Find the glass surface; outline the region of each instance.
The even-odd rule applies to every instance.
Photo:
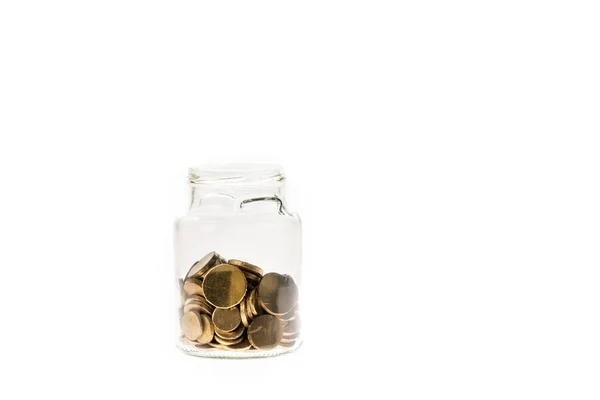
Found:
[[[186,215],[175,221],[175,273],[178,291],[193,264],[212,251],[216,252],[226,261],[232,259],[242,260],[260,267],[265,275],[271,272],[291,276],[300,293],[301,289],[301,223],[299,217],[286,208],[284,192],[285,180],[281,167],[273,165],[253,164],[227,164],[206,166],[190,169],[189,180],[191,191],[190,206]],[[285,331],[286,322],[279,320],[294,317],[294,326],[299,326],[300,314],[289,312],[287,316],[273,315],[283,324],[283,340],[273,349],[252,348],[237,352],[216,342],[216,337],[210,345],[200,345],[180,334],[177,346],[184,352],[192,355],[210,357],[264,357],[282,354],[295,350],[302,344],[301,335]],[[255,295],[256,315],[274,314],[260,304],[269,296],[266,285],[258,283]],[[183,312],[183,308],[191,299],[189,294],[180,293],[177,306],[180,319]],[[254,282],[247,282],[247,298],[251,292]],[[279,290],[280,301],[284,305],[284,290]],[[247,315],[248,325],[253,328],[251,316]],[[300,308],[299,294],[294,311]],[[250,329],[246,328],[243,335],[249,336]],[[208,315],[207,310],[198,312]],[[260,288],[265,288],[261,296]],[[258,338],[259,332],[252,336]],[[258,329],[259,322],[253,327]],[[238,310],[243,307],[238,303]]]

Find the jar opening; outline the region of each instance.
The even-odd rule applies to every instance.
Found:
[[[189,172],[188,179],[190,184],[195,185],[219,184],[232,185],[259,184],[279,183],[285,180],[282,167],[278,165],[274,164],[242,163],[230,163],[226,164],[207,164],[189,168]]]

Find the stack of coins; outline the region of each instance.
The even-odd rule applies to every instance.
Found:
[[[259,350],[269,350],[278,346],[293,347],[300,333],[300,320],[298,314],[298,289],[292,277],[272,272],[263,275],[263,269],[244,261],[232,259],[228,261],[213,251],[192,265],[185,278],[178,281],[181,295],[180,322],[183,343],[207,350],[216,349],[236,351]]]

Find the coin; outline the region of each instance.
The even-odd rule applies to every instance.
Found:
[[[205,315],[206,314],[201,314],[202,324],[203,329],[201,335],[197,339],[198,344],[206,344],[212,341],[214,336],[214,331],[212,322],[209,316]]]
[[[216,335],[214,336],[215,340],[219,343],[226,346],[229,346],[237,344],[243,341],[245,337],[241,336],[240,337],[233,339],[229,339],[221,338],[220,336]]]
[[[190,340],[195,341],[203,332],[202,320],[200,314],[195,311],[189,311],[185,312],[181,319],[180,326],[181,324],[181,330],[187,339]]]
[[[211,268],[216,265],[220,260],[220,256],[216,252],[212,251],[204,256],[200,260],[193,264],[188,272],[185,277],[186,280],[191,277],[195,277],[200,278]]]
[[[199,295],[204,296],[203,288],[202,287],[202,283],[199,279],[195,278],[189,278],[183,282],[183,290],[189,295]]]
[[[260,268],[252,264],[248,263],[244,261],[234,259],[230,259],[227,264],[233,265],[238,267],[244,271],[247,271],[253,274],[261,276],[263,275],[263,270]]]
[[[189,311],[194,310],[210,315],[214,312],[214,307],[207,302],[203,297],[198,296],[187,300],[183,310],[185,312]]]
[[[256,299],[256,289],[253,289],[249,296],[247,298],[247,306],[249,310],[253,317],[257,316],[263,313],[262,311],[263,311],[261,307],[258,303]]]
[[[276,273],[268,273],[262,277],[258,287],[258,301],[265,311],[271,314],[280,316],[285,314],[292,310],[297,301],[298,293],[298,289],[291,276],[287,275],[283,275]]]
[[[286,333],[284,329],[283,337],[282,338],[282,342],[284,339],[290,341],[288,340],[296,339],[300,334],[299,332],[291,333]]]
[[[296,308],[296,306],[294,306],[289,312],[280,316],[278,314],[278,318],[282,321],[290,321],[296,318],[297,313]]]
[[[249,297],[247,297],[244,299],[245,305],[245,309],[247,318],[250,323],[254,318],[255,316],[251,311],[249,304]]]
[[[283,331],[280,323],[278,319],[271,315],[265,314],[260,316],[259,316],[253,320],[248,329],[248,338],[253,347],[257,349],[264,350],[272,349],[278,345],[282,337]]]
[[[247,350],[251,349],[252,346],[247,337],[244,337],[243,340],[236,344],[226,346],[228,350],[241,351]]]
[[[205,276],[203,282],[203,288],[205,296],[208,302],[218,308],[230,308],[240,303],[246,292],[246,279],[244,274],[235,266],[227,264],[220,264],[209,271]]]
[[[242,324],[246,327],[250,326],[249,325],[249,321],[246,314],[246,308],[245,303],[246,303],[245,299],[240,302],[240,315]]]
[[[215,326],[215,328],[221,331],[228,332],[235,330],[239,326],[241,322],[240,310],[236,307],[234,307],[229,309],[217,308],[214,311],[212,315],[212,320]]]
[[[285,347],[293,347],[297,341],[293,340],[289,342],[287,342],[281,341],[279,344],[280,346]]]
[[[229,332],[220,331],[220,330],[215,328],[215,334],[220,337],[226,339],[236,339],[244,334],[245,330],[245,328],[241,323],[238,328],[233,331]]]
[[[296,318],[296,319],[287,322],[285,326],[283,328],[284,335],[287,335],[299,332],[301,327],[300,322],[300,318]]]

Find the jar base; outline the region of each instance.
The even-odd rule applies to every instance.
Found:
[[[301,347],[302,343],[302,340],[298,340],[292,347],[282,347],[280,346],[271,350],[258,350],[238,351],[222,350],[217,348],[213,349],[198,349],[192,346],[185,345],[181,343],[177,343],[177,348],[187,355],[198,357],[207,358],[232,359],[239,359],[262,358],[276,357],[282,355],[292,353]]]

